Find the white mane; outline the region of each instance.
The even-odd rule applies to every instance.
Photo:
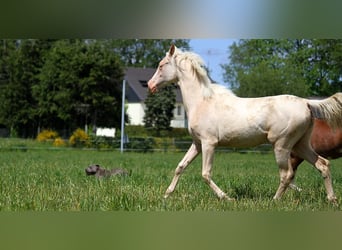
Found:
[[[192,52],[178,52],[176,56],[177,60],[177,65],[180,65],[182,61],[186,61],[190,63],[192,67],[193,71],[193,72],[199,81],[202,87],[203,92],[203,96],[206,98],[211,97],[213,93],[213,91],[211,87],[211,81],[206,70],[204,61],[199,55]]]
[[[234,93],[230,90],[223,86],[218,84],[213,84],[210,79],[206,70],[204,61],[199,55],[192,52],[182,52],[178,51],[176,56],[177,60],[177,64],[179,67],[182,61],[186,61],[190,63],[192,67],[193,71],[200,83],[202,87],[203,96],[206,98],[211,98],[214,93],[221,94],[225,94],[234,95]],[[180,70],[182,70],[181,67]]]

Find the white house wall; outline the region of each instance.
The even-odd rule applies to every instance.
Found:
[[[130,124],[133,125],[144,125],[143,119],[145,114],[145,105],[140,103],[130,103],[128,104],[127,105],[127,113],[130,119]],[[179,128],[183,128],[186,127],[185,116],[184,106],[181,104],[177,103],[175,109],[173,113],[174,117],[171,121],[171,127]],[[181,110],[177,110],[179,105]]]
[[[130,119],[130,124],[133,125],[144,125],[143,120],[145,112],[144,111],[144,105],[140,103],[129,103],[127,108],[127,112],[128,116]]]

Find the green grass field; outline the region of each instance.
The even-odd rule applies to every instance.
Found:
[[[115,151],[100,151],[65,148],[61,149],[41,148],[22,141],[10,145],[7,140],[0,139],[0,169],[1,173],[0,206],[0,211],[323,211],[340,210],[340,206],[333,205],[326,201],[326,195],[322,179],[319,173],[306,163],[301,166],[297,174],[297,184],[304,190],[300,192],[288,190],[281,201],[273,201],[272,198],[279,184],[278,168],[275,164],[273,154],[248,153],[244,154],[236,153],[216,153],[213,171],[213,180],[236,201],[232,202],[218,200],[209,187],[201,179],[201,157],[197,158],[188,168],[183,175],[175,191],[167,200],[163,200],[163,195],[172,178],[174,169],[185,153],[122,153]],[[128,177],[113,177],[108,179],[98,180],[90,176],[86,176],[84,169],[94,162],[107,168],[122,167],[132,171],[132,175]],[[331,161],[332,165],[333,184],[338,198],[342,200],[342,159]]]

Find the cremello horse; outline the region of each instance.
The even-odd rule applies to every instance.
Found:
[[[174,190],[182,173],[198,154],[202,151],[202,176],[205,182],[209,185],[219,198],[232,199],[217,186],[211,178],[211,172],[215,147],[221,145],[235,147],[250,147],[269,142],[273,145],[276,160],[280,174],[280,184],[273,199],[279,199],[287,188],[294,177],[294,173],[291,163],[290,156],[291,152],[308,161],[320,172],[324,180],[328,200],[336,202],[336,197],[333,190],[329,165],[329,161],[315,153],[310,144],[310,138],[314,117],[325,120],[333,127],[339,127],[342,123],[342,93],[338,93],[333,96],[321,101],[316,101],[304,99],[294,96],[286,95],[258,98],[239,98],[226,88],[210,82],[202,59],[194,53],[181,51],[172,45],[169,51],[160,62],[157,70],[148,83],[149,88],[153,93],[165,84],[177,82],[181,90],[184,104],[188,117],[189,131],[193,138],[193,143],[176,168],[174,177],[165,194],[166,199]]]

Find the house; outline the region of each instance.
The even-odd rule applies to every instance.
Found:
[[[140,68],[128,67],[125,71],[126,89],[126,93],[127,113],[130,119],[130,125],[144,125],[143,119],[145,114],[145,99],[147,98],[148,90],[147,82],[153,75],[155,71],[155,68]],[[178,127],[182,128],[187,127],[187,123],[185,111],[183,106],[181,93],[179,87],[176,90],[176,101],[175,105],[174,116],[171,122],[171,127]]]

